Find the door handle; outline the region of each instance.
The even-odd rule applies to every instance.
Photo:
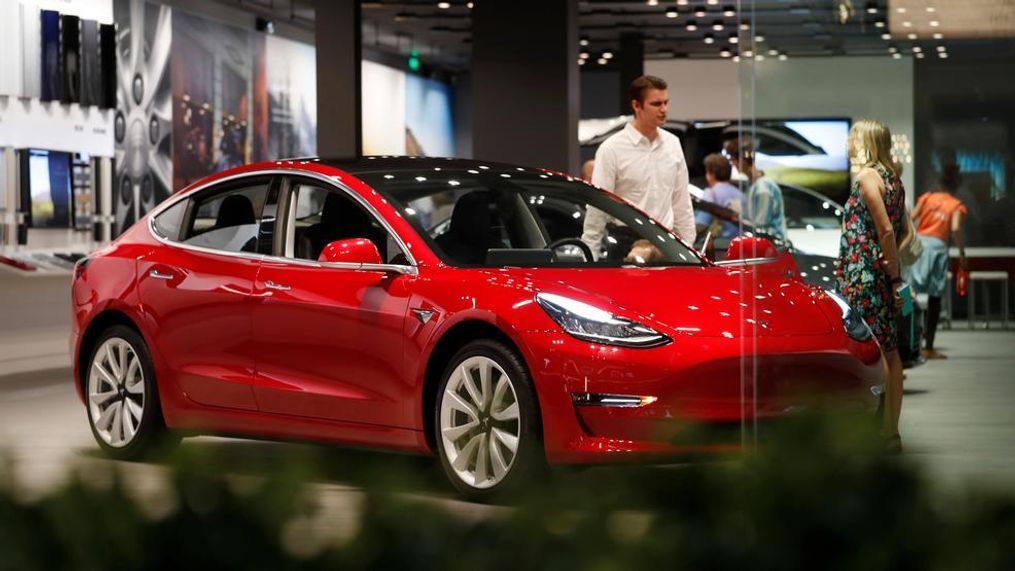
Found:
[[[269,289],[281,291],[287,291],[292,290],[290,286],[283,284],[279,284],[269,280],[265,283],[265,287]]]
[[[170,280],[174,278],[174,274],[170,273],[162,273],[155,269],[153,269],[149,272],[149,276],[156,279],[165,280]]]

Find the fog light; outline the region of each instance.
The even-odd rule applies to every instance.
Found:
[[[577,393],[572,393],[572,399],[574,404],[578,406],[597,406],[620,407],[642,407],[655,402],[659,399],[654,396],[611,394],[581,392]]]

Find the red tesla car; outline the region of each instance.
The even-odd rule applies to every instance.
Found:
[[[776,272],[755,271],[756,254],[741,246],[724,265],[712,264],[630,203],[567,176],[539,169],[448,159],[368,157],[351,161],[293,160],[241,167],[208,178],[171,197],[114,242],[75,265],[73,295],[76,384],[99,446],[115,457],[135,457],[165,435],[202,433],[318,440],[438,455],[452,483],[473,497],[498,492],[541,463],[595,463],[714,447],[715,443],[675,443],[672,436],[689,423],[720,425],[780,417],[812,396],[873,406],[882,376],[879,347],[867,328],[839,298]],[[561,216],[579,218],[591,208],[604,212],[608,221],[602,241],[591,246],[578,236],[561,235]]]

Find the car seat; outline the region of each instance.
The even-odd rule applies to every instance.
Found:
[[[496,195],[493,191],[477,190],[460,197],[454,207],[447,232],[439,236],[435,240],[440,248],[455,261],[464,264],[484,264],[489,249],[509,247],[502,238],[504,224],[497,205]]]
[[[357,206],[337,193],[329,192],[326,197],[319,222],[310,226],[304,231],[297,244],[296,254],[298,258],[316,260],[325,247],[333,241],[351,238],[367,238],[377,244],[383,258],[385,244],[378,244],[377,233],[368,214]]]

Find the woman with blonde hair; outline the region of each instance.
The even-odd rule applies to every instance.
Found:
[[[891,157],[891,135],[889,129],[878,120],[858,120],[852,127],[849,136],[849,152],[852,163],[859,168],[846,203],[838,264],[836,273],[839,289],[856,313],[863,318],[880,344],[888,364],[888,376],[885,387],[884,427],[890,451],[901,451],[901,440],[898,429],[902,400],[902,366],[897,347],[896,316],[902,305],[899,289],[903,284],[898,252],[897,241],[904,233],[905,193],[899,177],[899,168]]]

